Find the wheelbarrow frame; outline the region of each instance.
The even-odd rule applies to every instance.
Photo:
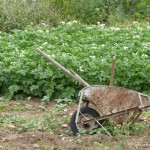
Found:
[[[148,95],[137,92],[129,89],[112,86],[100,85],[102,86],[94,86],[83,88],[80,92],[80,96],[75,122],[77,127],[80,124],[87,124],[94,120],[102,127],[103,127],[105,131],[106,129],[102,126],[101,121],[102,123],[104,119],[105,120],[111,119],[113,122],[121,124],[130,122],[130,125],[133,125],[139,118],[143,111],[148,110],[150,109],[150,98]],[[93,106],[91,107],[98,111],[98,113],[102,116],[96,117],[91,118],[93,119],[87,119],[80,121],[79,120],[79,114],[83,115],[84,116],[80,110],[81,110],[82,106],[85,102],[87,108],[90,102]],[[110,107],[107,107],[106,103],[103,103],[102,100],[105,101],[105,98],[104,100],[99,97],[98,98],[100,92],[100,95],[102,92],[102,98],[105,97],[106,97],[106,102],[108,102],[112,104],[113,105],[107,105]],[[94,98],[94,100],[92,100],[93,96],[92,98],[93,94],[95,98],[97,96],[97,101],[96,103]],[[115,101],[117,101],[118,104],[115,109],[115,106],[116,104],[111,103]],[[103,109],[98,106],[100,105],[105,108],[103,112],[102,110]],[[111,134],[107,131],[105,132],[109,133],[107,134],[111,136]],[[126,98],[129,99],[125,102]],[[98,96],[96,92],[98,91]],[[112,99],[109,98],[110,95]],[[120,103],[120,102],[124,102],[124,103]],[[121,98],[120,96],[121,94]]]
[[[112,119],[115,123],[116,121],[117,123],[116,118],[121,116],[123,119],[120,123],[123,123],[129,121],[133,124],[138,120],[143,111],[148,110],[150,109],[150,98],[148,95],[137,92],[129,89],[117,87],[112,86],[115,64],[115,58],[113,58],[112,69],[111,71],[110,84],[109,86],[104,85],[98,86],[91,86],[78,75],[73,71],[70,71],[65,68],[57,62],[50,56],[45,53],[39,49],[36,49],[39,53],[49,60],[52,63],[59,68],[65,73],[72,77],[82,85],[85,87],[79,93],[80,98],[79,101],[78,108],[76,112],[75,124],[77,125],[82,123],[87,123],[94,120],[95,121],[101,126],[102,126],[100,122],[99,121],[107,119]],[[93,103],[94,110],[96,107],[96,109],[101,115],[100,117],[96,117],[91,119],[87,119],[83,121],[78,121],[80,112],[83,115],[81,111],[80,111],[82,107],[82,104],[85,104],[86,102],[86,107],[88,107],[89,103]],[[111,102],[111,101],[114,97],[114,101],[121,103],[116,107],[114,104],[114,106],[109,103],[108,108],[106,103],[102,104],[105,100],[105,99],[103,100],[100,98],[101,96],[106,97],[106,102]],[[121,95],[118,94],[118,93],[124,94],[126,99],[121,100]],[[97,104],[102,107],[106,107],[106,110],[98,109]],[[133,113],[132,114],[128,119],[124,119],[125,114],[127,117],[129,113]],[[97,96],[97,100],[92,100],[92,96]],[[93,90],[91,89],[96,89],[100,90],[97,93]],[[127,99],[126,106],[125,108],[123,102],[126,101]],[[131,106],[128,106],[128,103],[131,103]],[[87,92],[87,89],[90,89],[89,92]],[[100,99],[102,103],[100,105]],[[144,100],[146,97],[146,101]],[[117,108],[118,109],[113,109],[116,108]],[[92,91],[93,93],[90,92]],[[112,95],[112,99],[111,98]]]
[[[133,124],[137,121],[140,116],[141,113],[145,110],[149,110],[150,108],[150,97],[148,95],[137,92],[129,89],[122,88],[120,89],[124,89],[129,92],[135,93],[138,97],[139,98],[136,100],[140,102],[136,104],[129,108],[120,110],[118,111],[111,112],[107,112],[104,116],[104,113],[102,116],[94,118],[97,120],[98,120],[98,121],[107,119],[127,114],[131,112],[134,112],[132,116],[131,115],[130,120],[132,123]],[[78,107],[76,121],[76,123],[81,123],[79,122],[78,121],[78,117],[80,112],[80,108],[82,107],[81,105],[85,103],[87,103],[86,106],[87,107],[90,102],[91,101],[86,98],[85,99],[84,90],[87,88],[85,88],[80,91],[80,97]],[[94,108],[99,111],[101,111],[97,108],[96,108],[96,104],[94,104]],[[84,122],[88,122],[92,120],[91,118],[90,120],[87,120]],[[104,85],[105,86],[99,86],[102,87],[108,87]],[[114,86],[112,87],[118,89],[118,87],[114,87]],[[91,86],[94,87],[100,87],[98,86]],[[147,99],[145,101],[145,103],[143,99]],[[122,122],[121,122],[119,123],[124,123]],[[100,114],[102,114],[101,112]],[[116,120],[115,122],[117,122]],[[146,103],[148,104],[145,104]]]

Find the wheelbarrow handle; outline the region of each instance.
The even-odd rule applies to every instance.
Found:
[[[38,48],[36,50],[42,55],[46,58],[52,63],[59,68],[65,73],[69,75],[77,81],[82,85],[85,87],[89,87],[90,85],[86,82],[77,74],[73,71],[70,71],[65,68],[56,61],[49,55],[48,55]]]

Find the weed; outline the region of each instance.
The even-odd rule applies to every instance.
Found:
[[[7,109],[7,105],[4,103],[2,104],[0,104],[0,112]]]
[[[98,149],[109,150],[109,147],[105,145],[98,142],[94,142],[94,149]]]
[[[53,110],[49,112],[44,114],[45,115],[41,118],[41,122],[38,127],[38,130],[43,131],[52,131],[56,133],[58,133],[62,132],[61,130],[61,126],[65,123],[67,123],[68,119],[65,117],[58,118],[60,117],[58,117],[59,113],[57,111]],[[62,117],[62,114],[61,115]],[[57,127],[59,128],[56,128]]]
[[[0,117],[0,124],[1,126],[4,122],[4,118]]]
[[[134,134],[138,135],[144,131],[146,127],[147,128],[149,127],[145,124],[141,123],[135,123],[134,126],[131,126],[130,123],[127,123],[122,126],[122,127],[119,125],[109,121],[105,121],[103,124],[103,125],[108,132],[113,136],[123,135],[127,137],[130,135]],[[77,135],[79,136],[89,134],[93,134],[96,133],[100,135],[105,134],[107,134],[105,130],[103,128],[99,128],[96,126],[92,128],[90,132],[89,130],[88,134],[87,131],[85,130],[81,130],[79,134]]]
[[[65,104],[69,106],[75,103],[76,102],[72,99],[65,98],[63,99],[55,99],[55,101],[59,104],[57,105],[64,104]]]
[[[145,117],[150,118],[150,111],[145,111],[141,114]]]
[[[41,107],[45,107],[45,105],[49,102],[50,98],[49,96],[44,96],[41,100],[41,104],[40,105]]]
[[[31,110],[32,109],[32,105],[27,104],[23,106],[20,105],[20,104],[16,104],[12,106],[11,109],[11,110],[16,111],[20,111]]]
[[[37,124],[37,120],[32,120],[26,123],[20,124],[19,128],[17,130],[20,132],[26,132],[27,130],[35,128]]]

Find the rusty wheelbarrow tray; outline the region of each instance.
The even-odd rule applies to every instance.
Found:
[[[113,77],[114,71],[114,62],[112,65],[112,69],[110,81],[111,84],[108,86],[104,85],[100,85],[94,86],[90,85],[86,82],[79,76],[73,71],[68,70],[62,66],[52,58],[39,49],[37,49],[38,52],[45,57],[55,65],[67,74],[69,75],[85,87],[79,93],[80,98],[79,101],[78,108],[73,114],[71,118],[71,123],[70,121],[71,128],[74,134],[81,132],[79,131],[85,129],[83,130],[89,131],[97,124],[105,129],[102,125],[102,122],[107,119],[109,119],[116,123],[123,124],[121,123],[127,122],[131,122],[131,124],[134,124],[138,119],[142,112],[143,111],[150,109],[150,98],[148,95],[144,94],[128,89],[125,88],[112,86]],[[109,134],[107,130],[105,131]],[[88,106],[91,105],[90,107]]]
[[[94,124],[92,121],[96,121],[99,125],[100,124],[104,121],[102,120],[110,119],[114,122],[117,123],[122,124],[126,122],[131,122],[129,123],[134,124],[138,119],[142,113],[144,111],[150,109],[150,98],[148,95],[144,94],[128,89],[120,87],[101,85],[102,86],[97,85],[99,86],[94,86],[83,88],[80,92],[80,99],[78,109],[75,113],[76,115],[75,121],[76,125],[76,129],[74,124],[74,126],[72,127],[75,133],[75,134],[79,132],[78,131],[83,129],[87,130],[91,130],[91,129]],[[86,102],[86,107],[88,107],[89,101],[92,105],[92,108],[100,114],[101,115],[95,115],[94,113],[94,116],[90,117],[87,116],[87,112],[83,109],[83,113],[81,109],[81,104],[83,103]],[[85,113],[86,115],[84,118]]]

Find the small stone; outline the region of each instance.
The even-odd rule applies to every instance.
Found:
[[[141,117],[140,116],[139,121],[147,121],[149,119],[146,117]]]
[[[0,145],[0,149],[3,149],[3,147],[4,146]]]
[[[71,116],[74,114],[72,113],[68,114]]]
[[[67,112],[68,110],[69,109],[64,109],[64,112]]]
[[[62,139],[63,140],[65,140],[64,136]]]
[[[2,142],[7,142],[8,140],[9,139],[6,138],[2,139],[1,143]]]
[[[14,129],[17,127],[15,125],[11,124],[7,126],[9,127],[7,128]]]
[[[63,128],[67,128],[68,126],[68,124],[63,124],[62,126]]]
[[[35,148],[39,148],[39,145],[38,144],[34,144],[33,147]]]

